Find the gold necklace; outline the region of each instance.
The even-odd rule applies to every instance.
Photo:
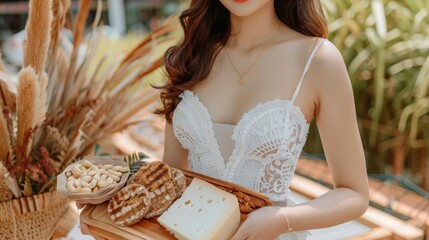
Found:
[[[239,77],[238,84],[240,85],[244,84],[245,80],[244,78],[250,71],[257,62],[261,55],[262,55],[263,51],[261,50],[254,61],[247,69],[244,73],[245,74],[240,74],[240,72],[233,62],[230,56],[226,46],[225,47],[225,51],[228,58],[234,70]],[[270,40],[270,42],[274,39],[280,28],[280,25],[279,25],[276,31],[273,35]]]

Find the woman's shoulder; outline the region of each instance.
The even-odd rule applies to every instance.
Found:
[[[344,63],[342,56],[338,49],[332,42],[325,38],[304,35],[304,34],[295,31],[291,31],[289,36],[285,33],[283,37],[280,38],[280,42],[276,45],[280,48],[276,48],[277,52],[286,56],[296,58],[298,57],[307,60],[311,53],[317,46],[320,43],[319,47],[315,53],[312,62],[312,66],[316,65],[322,69],[325,67],[334,67],[340,65]]]
[[[319,49],[318,47],[317,52],[315,52],[312,64],[315,68],[320,68],[320,70],[324,70],[327,66],[328,68],[344,66],[344,61],[341,53],[338,49],[332,42],[327,39],[321,38],[317,38],[315,39],[316,43],[316,47],[318,43],[319,45],[320,43]],[[328,69],[331,70],[333,69]]]
[[[309,74],[317,77],[317,81],[322,81],[326,83],[332,81],[345,80],[349,80],[346,67],[341,53],[335,45],[330,41],[326,39],[316,39],[320,45],[314,54],[311,64],[311,68],[309,70]],[[344,78],[345,75],[348,78]]]
[[[309,50],[308,52],[311,53],[320,43],[319,47],[315,53],[313,61],[316,64],[334,64],[339,62],[343,62],[342,56],[337,47],[329,40],[325,38],[310,36],[305,35],[301,33],[296,33],[293,37],[286,39],[282,41],[283,46],[287,45],[292,46],[298,51],[301,52]]]
[[[351,83],[346,66],[341,53],[335,45],[331,41],[324,39],[317,39],[317,41],[323,41],[315,54],[308,72],[307,80],[310,81],[319,97],[332,95],[350,93],[351,87]]]
[[[311,60],[305,81],[309,81],[317,85],[320,84],[332,84],[336,81],[349,81],[346,67],[341,53],[337,47],[329,40],[324,38],[308,36],[300,34],[294,38],[283,42],[285,47],[284,50],[280,50],[282,54],[295,59],[298,62],[303,64]]]

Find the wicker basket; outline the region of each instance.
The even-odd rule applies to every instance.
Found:
[[[50,238],[60,218],[66,209],[68,202],[68,200],[60,195],[57,191],[40,194],[16,199],[4,202],[0,202],[0,239],[35,239],[42,240]]]

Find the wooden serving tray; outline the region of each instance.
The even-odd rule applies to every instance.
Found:
[[[134,225],[127,227],[116,226],[111,219],[107,211],[108,202],[103,203],[98,205],[87,205],[82,212],[80,217],[82,222],[88,225],[88,227],[93,233],[110,240],[150,240],[154,239],[159,240],[165,240],[176,239],[156,221],[157,218],[145,219]],[[252,202],[258,201],[263,206],[271,206],[272,204],[271,200],[266,196],[250,189],[234,184],[213,178],[186,170],[180,170],[185,174],[188,186],[193,178],[198,178],[208,182],[228,192],[235,194],[239,192],[248,196]],[[241,223],[246,219],[248,213],[241,211]],[[245,204],[245,201],[240,200],[239,202],[240,206]]]

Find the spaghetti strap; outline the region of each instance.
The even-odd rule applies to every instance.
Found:
[[[292,105],[294,103],[297,97],[302,84],[302,82],[305,76],[308,71],[311,64],[312,60],[320,47],[326,40],[327,39],[321,39],[323,40],[319,41],[312,51],[306,64],[302,75],[294,93],[291,101]]]
[[[326,39],[322,39],[324,40],[319,41],[312,51],[306,64],[302,75],[293,95],[292,100],[287,103],[289,107],[293,105],[298,95],[303,80],[311,64],[311,62],[314,56],[321,45],[322,43],[326,41]],[[288,136],[289,126],[289,119],[290,121],[289,115],[290,111],[286,109],[285,114],[285,122],[284,126],[283,133],[284,136]],[[281,147],[279,151],[280,156],[287,155],[288,153],[283,149],[288,149],[286,148]],[[286,138],[282,138],[280,145],[286,145],[288,144],[284,139]]]

